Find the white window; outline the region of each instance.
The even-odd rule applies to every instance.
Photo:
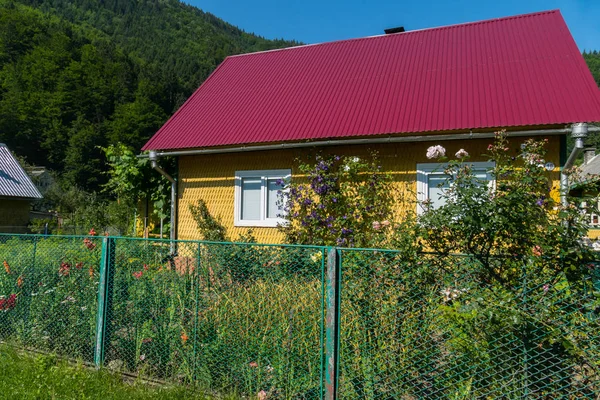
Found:
[[[263,227],[276,227],[278,223],[284,223],[286,219],[278,217],[283,214],[282,208],[277,204],[279,191],[284,190],[284,183],[290,179],[292,171],[288,169],[278,170],[240,171],[236,171],[235,177],[234,226]]]
[[[445,200],[442,196],[444,192],[449,186],[448,175],[444,172],[449,164],[429,163],[419,163],[417,166],[417,213],[420,214],[425,211],[423,202],[428,201],[429,207],[437,208],[444,204]],[[490,171],[496,164],[492,162],[473,162],[469,164],[473,167],[474,176],[479,179],[488,181],[490,185],[494,184],[493,178]]]

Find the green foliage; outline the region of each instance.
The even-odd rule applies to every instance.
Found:
[[[226,228],[221,223],[220,219],[212,216],[209,211],[204,201],[200,199],[197,203],[197,205],[191,204],[189,206],[190,211],[203,240],[214,241],[227,241]]]
[[[102,149],[107,159],[109,180],[103,187],[103,191],[116,197],[118,204],[131,209],[129,217],[133,217],[133,211],[139,202],[148,198],[153,201],[153,213],[160,219],[170,216],[170,198],[171,184],[165,177],[153,170],[147,158],[138,158],[134,152],[124,144],[119,143]],[[164,168],[172,169],[172,159],[161,159]]]
[[[122,143],[137,151],[227,55],[238,53],[287,46],[292,42],[271,41],[245,33],[209,14],[174,0],[141,2],[130,0],[103,2],[84,0],[72,1],[52,0],[1,0],[0,8],[0,140],[31,163],[48,167],[58,172],[69,185],[75,185],[87,192],[97,192],[106,182],[106,160],[99,148]]]
[[[449,188],[443,192],[444,205],[436,209],[424,205],[427,210],[419,220],[424,230],[424,241],[432,250],[443,253],[462,253],[473,254],[483,262],[491,256],[505,255],[524,256],[535,253],[577,260],[587,251],[578,240],[587,233],[587,224],[584,216],[573,202],[579,200],[569,198],[569,204],[565,206],[551,197],[552,185],[551,174],[544,169],[545,141],[527,140],[520,149],[511,149],[505,133],[499,131],[493,144],[488,145],[488,158],[496,164],[490,172],[495,180],[495,187],[489,187],[487,182],[476,178],[467,156],[449,162],[445,172]],[[511,281],[510,277],[501,272],[494,278]]]
[[[105,344],[105,366],[110,369],[162,380],[190,383],[211,393],[231,392],[250,397],[264,391],[275,397],[316,398],[320,387],[321,367],[321,349],[323,248],[177,241],[178,256],[170,255],[170,241],[116,238],[109,256],[109,291],[111,298],[108,308]],[[0,265],[0,340],[16,345],[88,362],[93,360],[96,324],[101,241],[99,237],[6,237],[0,237],[0,264],[5,260],[8,267]]]
[[[5,344],[0,347],[0,374],[4,377],[0,382],[0,391],[10,398],[17,399],[45,399],[58,398],[66,400],[93,399],[101,400],[140,399],[174,400],[183,398],[200,400],[214,398],[194,389],[180,386],[150,386],[140,381],[130,382],[125,382],[120,375],[103,369],[96,371],[79,363],[69,363],[65,361],[61,361],[51,354],[35,354],[17,351]],[[218,398],[237,399],[237,396],[227,396]]]
[[[600,86],[600,53],[596,50],[590,52],[584,51],[583,56],[597,84]]]
[[[389,185],[390,176],[382,172],[377,159],[377,154],[373,154],[371,160],[362,160],[357,157],[322,156],[318,155],[314,163],[300,162],[299,169],[301,173],[306,175],[308,182],[295,181],[288,183],[286,190],[281,191],[281,200],[287,222],[279,227],[288,243],[300,244],[333,245],[353,247],[366,247],[377,233],[373,226],[381,221],[386,226],[391,224],[386,218],[390,217],[393,198]]]

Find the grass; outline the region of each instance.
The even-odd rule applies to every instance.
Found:
[[[52,355],[34,355],[18,351],[6,345],[0,345],[0,393],[2,398],[19,399],[100,399],[104,400],[119,399],[183,399],[204,400],[213,399],[218,397],[209,396],[193,388],[180,386],[151,386],[140,381],[128,382],[123,380],[122,376],[103,369],[97,371],[81,365],[70,364]],[[234,396],[225,396],[218,399],[238,399]]]

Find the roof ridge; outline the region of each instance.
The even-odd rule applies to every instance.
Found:
[[[559,13],[560,15],[560,9],[551,9],[542,11],[488,19],[434,27],[411,30],[390,34],[383,34],[360,37],[308,44],[268,50],[231,55],[225,58],[233,58],[256,55],[266,53],[277,52],[302,48],[316,46],[327,45],[336,43],[351,42],[380,38],[419,33],[427,31],[431,31],[458,28],[460,27],[477,25],[489,23],[537,16],[539,15]]]

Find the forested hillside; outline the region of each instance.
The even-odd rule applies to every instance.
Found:
[[[583,56],[595,79],[598,85],[600,86],[600,53],[596,50],[590,52],[583,52]]]
[[[66,183],[96,192],[107,179],[103,153],[100,148],[113,143],[121,142],[137,150],[167,119],[227,55],[293,45],[294,42],[270,41],[244,32],[211,15],[173,0],[122,0],[108,1],[86,0],[65,1],[61,0],[0,0],[0,140],[30,163],[46,166],[58,172]]]

